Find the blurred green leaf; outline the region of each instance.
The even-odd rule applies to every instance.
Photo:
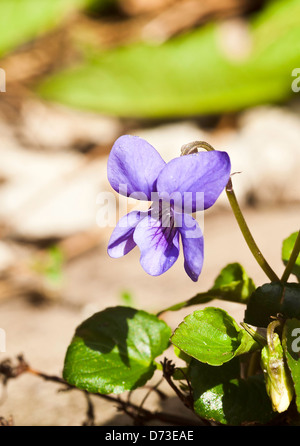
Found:
[[[45,81],[38,88],[38,92],[46,99],[63,103],[73,107],[122,116],[147,117],[185,116],[203,113],[216,113],[234,111],[263,103],[282,101],[291,96],[292,70],[299,65],[300,41],[300,0],[282,0],[269,3],[249,24],[251,52],[242,60],[233,59],[223,48],[223,42],[218,24],[211,24],[187,34],[175,38],[161,45],[139,43],[104,52],[93,49],[80,66],[61,72]]]
[[[124,305],[126,306],[133,307],[134,305],[134,301],[133,297],[131,293],[125,290],[123,291],[122,292],[120,298]]]
[[[56,285],[61,283],[63,276],[64,256],[63,252],[59,246],[53,245],[41,253],[34,257],[33,262],[31,266],[33,270],[43,277],[49,284]]]
[[[67,14],[77,9],[81,8],[90,4],[92,0],[44,0],[40,1],[34,0],[1,0],[0,5],[0,57],[9,51],[20,45],[24,44],[42,34],[50,30],[58,25],[66,18]]]
[[[58,247],[60,246],[53,246],[49,248],[48,253],[48,261],[45,265],[45,268],[44,273],[47,280],[53,283],[60,283],[62,279],[63,273],[64,256],[62,250]]]
[[[117,0],[86,0],[86,3],[87,5],[85,9],[87,12],[94,14],[98,14],[103,11],[108,10],[112,7],[117,3]]]
[[[152,376],[156,368],[154,359],[162,353],[168,347],[171,330],[166,323],[160,320],[155,316],[143,311],[138,311],[132,308],[119,306],[108,308],[101,312],[97,313],[85,321],[77,328],[66,355],[63,374],[67,382],[79,388],[94,393],[120,393],[144,385]]]

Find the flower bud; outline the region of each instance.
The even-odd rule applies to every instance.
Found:
[[[271,342],[264,346],[261,352],[261,364],[265,379],[266,389],[272,403],[273,410],[280,413],[285,411],[288,408],[293,397],[294,390],[293,385],[289,371],[284,361],[283,351],[278,334],[273,332]]]

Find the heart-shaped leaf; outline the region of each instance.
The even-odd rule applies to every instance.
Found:
[[[194,395],[194,408],[196,413],[201,417],[214,420],[223,424],[236,425],[240,425],[244,423],[255,422],[263,424],[270,420],[274,415],[269,398],[266,392],[265,387],[264,380],[262,375],[250,377],[247,380],[239,379],[240,368],[238,358],[234,358],[233,360],[219,367],[215,367],[192,360],[189,369],[189,374]]]
[[[211,293],[215,292],[217,297],[226,300],[235,302],[246,303],[249,298],[255,289],[255,285],[252,279],[248,277],[247,273],[241,265],[237,263],[227,265],[225,268],[223,268],[219,275],[216,279],[214,285],[210,291]]]
[[[259,344],[243,329],[241,329],[230,315],[220,308],[208,307],[203,310],[198,310],[184,318],[184,320],[175,331],[171,339],[172,343],[186,354],[202,362],[217,366],[229,361],[235,356],[249,352],[260,348]]]
[[[250,298],[245,313],[245,322],[251,325],[259,327],[267,327],[271,320],[271,316],[275,317],[279,313],[286,317],[293,318],[291,317],[300,318],[300,284],[294,283],[288,283],[284,284],[280,283],[270,283],[257,288]]]
[[[120,393],[144,385],[152,376],[156,368],[154,359],[164,351],[168,346],[171,330],[166,324],[155,316],[142,311],[138,311],[132,308],[119,306],[105,309],[104,311],[97,313],[82,323],[76,330],[73,340],[68,348],[65,360],[63,376],[68,383],[77,387],[93,393]]]

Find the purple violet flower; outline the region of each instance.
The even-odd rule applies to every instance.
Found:
[[[167,271],[175,262],[179,255],[179,239],[181,235],[184,258],[184,267],[187,274],[193,281],[197,281],[202,269],[204,244],[202,232],[197,222],[190,214],[200,210],[205,210],[212,206],[218,198],[229,180],[231,167],[228,153],[219,151],[200,152],[178,157],[167,163],[163,160],[158,152],[147,142],[140,137],[125,135],[117,139],[113,146],[109,156],[107,169],[109,181],[114,190],[123,195],[152,202],[151,206],[148,211],[141,212],[133,211],[121,218],[112,233],[108,246],[108,254],[115,259],[128,254],[137,244],[141,253],[140,262],[144,270],[152,276],[157,276]]]

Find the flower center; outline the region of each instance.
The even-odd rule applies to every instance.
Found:
[[[176,231],[175,224],[174,213],[174,209],[173,204],[166,202],[162,200],[157,201],[159,202],[153,202],[149,210],[152,218],[156,220],[158,224],[154,236],[159,243],[163,237],[167,242],[171,242],[174,237]]]

